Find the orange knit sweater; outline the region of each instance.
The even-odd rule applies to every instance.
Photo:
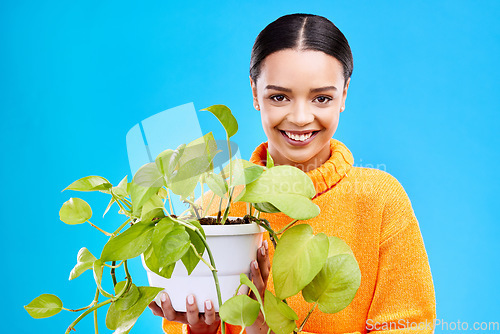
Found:
[[[353,155],[343,143],[335,139],[330,139],[331,157],[321,166],[306,173],[313,181],[317,193],[313,200],[321,209],[321,213],[316,217],[305,222],[311,225],[315,233],[320,232],[343,239],[351,248],[359,264],[362,276],[361,285],[352,303],[345,309],[335,314],[324,314],[316,308],[305,325],[303,331],[313,333],[359,333],[376,332],[380,334],[387,333],[433,333],[433,322],[436,317],[434,288],[427,256],[418,223],[408,197],[401,184],[391,175],[383,171],[369,168],[353,167]],[[311,306],[299,295],[287,299],[288,303],[299,315],[298,325],[302,322]],[[260,217],[267,219],[276,231],[291,221],[289,217],[281,213],[268,214],[264,212]],[[264,166],[266,160],[267,142],[259,145],[253,153],[250,161]],[[163,328],[166,333],[188,333],[187,326],[164,320]],[[246,212],[246,205],[240,202],[234,203],[229,216],[243,216]],[[227,325],[227,333],[239,333],[239,327]],[[215,213],[218,208],[218,201],[214,201],[208,212]],[[274,293],[272,275],[268,282],[268,289]],[[274,251],[267,236],[271,261]],[[419,326],[411,330],[410,326]]]

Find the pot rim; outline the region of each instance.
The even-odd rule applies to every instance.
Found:
[[[207,236],[214,236],[237,235],[241,235],[261,233],[266,232],[266,230],[255,222],[248,224],[239,224],[217,225],[201,225],[204,231]],[[240,217],[235,217],[229,216],[228,218],[242,218]],[[216,217],[214,216],[206,216],[209,217]]]

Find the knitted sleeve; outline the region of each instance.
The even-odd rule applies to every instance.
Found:
[[[375,291],[366,322],[366,328],[368,332],[387,333],[433,333],[433,327],[436,316],[434,288],[427,255],[418,222],[416,218],[408,196],[402,186],[394,177],[389,175],[387,187],[388,191],[382,218],[381,235],[379,249],[379,266]]]

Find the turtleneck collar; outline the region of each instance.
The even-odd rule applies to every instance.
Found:
[[[305,172],[312,180],[316,190],[317,196],[331,188],[347,175],[347,173],[352,167],[354,160],[351,152],[343,143],[338,140],[331,138],[330,141],[330,148],[331,154],[329,159],[323,164],[315,169]],[[268,142],[263,142],[255,149],[250,158],[250,162],[263,166],[266,166]]]

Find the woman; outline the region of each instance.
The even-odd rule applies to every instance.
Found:
[[[315,333],[364,333],[368,332],[391,333],[431,333],[436,315],[434,289],[427,256],[417,221],[409,199],[400,183],[388,173],[376,169],[353,167],[353,155],[343,143],[332,138],[337,128],[340,113],[344,111],[353,65],[352,56],[348,42],[336,26],[324,17],[305,14],[293,14],[281,17],[267,26],[256,39],[251,56],[250,78],[255,108],[261,112],[262,125],[268,140],[257,147],[249,161],[265,166],[267,149],[277,165],[290,165],[298,167],[309,175],[315,186],[317,194],[312,200],[322,209],[319,216],[307,221],[315,231],[337,236],[350,245],[359,264],[362,276],[361,285],[352,303],[344,310],[335,314],[325,314],[315,309],[303,330]],[[181,329],[194,333],[216,333],[220,322],[213,309],[211,301],[205,301],[205,313],[199,313],[192,295],[187,298],[187,313],[176,313],[169,304],[168,296],[164,295],[161,309],[154,302],[150,305],[152,312],[169,320],[163,322],[166,333],[181,332],[177,322],[187,324]],[[265,288],[272,289],[272,277],[268,276],[273,251],[266,240],[258,252],[257,261],[251,264],[252,279],[263,297]],[[288,304],[298,313],[300,324],[311,307],[300,296],[287,299]],[[282,213],[260,215],[270,221],[276,231],[292,220]],[[268,327],[260,318],[250,327],[246,329],[247,333],[267,333]],[[237,205],[229,214],[235,216],[245,215],[244,205]],[[239,332],[234,326],[228,326],[228,333]]]

